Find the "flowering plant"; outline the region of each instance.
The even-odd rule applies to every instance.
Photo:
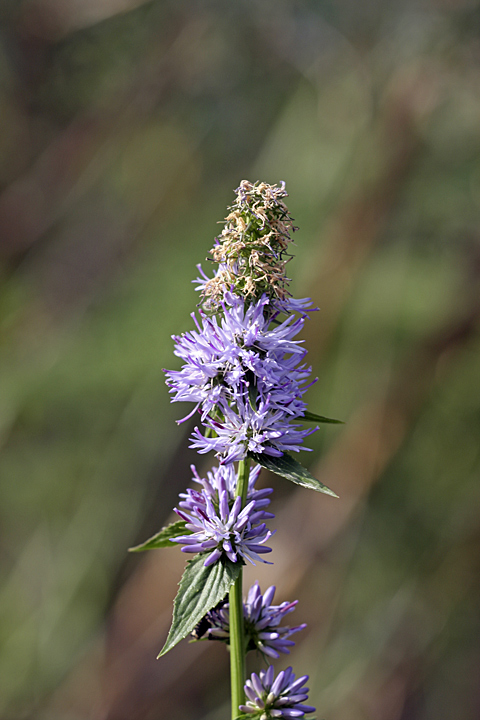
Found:
[[[210,253],[219,267],[210,279],[199,266],[200,277],[195,281],[200,294],[199,319],[192,313],[196,329],[174,337],[176,354],[184,363],[179,371],[165,371],[173,402],[192,402],[194,408],[179,423],[196,414],[198,423],[193,432],[190,446],[202,454],[213,451],[219,463],[202,479],[192,465],[195,486],[179,496],[176,521],[133,550],[138,551],[180,544],[182,552],[195,554],[187,564],[174,605],[172,625],[159,658],[190,633],[198,640],[221,640],[230,646],[233,720],[240,717],[261,719],[302,717],[316,709],[303,703],[308,698],[307,675],[296,680],[291,667],[275,676],[269,659],[276,659],[294,644],[290,637],[306,626],[281,626],[284,617],[295,609],[296,601],[272,605],[275,589],[272,585],[263,595],[257,582],[253,585],[242,603],[242,568],[245,563],[270,562],[263,557],[272,551],[267,544],[272,534],[266,523],[274,517],[268,510],[272,490],[255,488],[262,466],[295,483],[336,497],[335,493],[317,480],[289,453],[301,451],[304,441],[319,426],[305,427],[301,423],[340,422],[309,412],[303,397],[310,384],[311,368],[304,363],[306,351],[297,337],[313,307],[309,299],[294,300],[288,291],[286,272],[292,233],[296,228],[283,199],[287,196],[284,186],[242,181],[222,231]],[[245,679],[245,654],[256,649],[267,663],[268,668]]]

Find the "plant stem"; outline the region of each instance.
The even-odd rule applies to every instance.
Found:
[[[250,461],[248,457],[247,459],[239,461],[237,479],[236,496],[240,496],[242,499],[242,507],[244,506],[246,501],[248,490],[249,468]]]
[[[244,692],[245,672],[245,660],[243,628],[242,569],[236,581],[229,591],[229,615],[230,637],[230,661],[231,683],[231,696],[232,720],[236,719],[240,713],[239,706],[245,702]]]
[[[236,720],[239,714],[239,706],[245,702],[244,688],[245,678],[245,645],[243,615],[243,604],[242,581],[243,573],[241,568],[238,578],[229,591],[229,615],[230,637],[230,658],[232,713],[232,720]],[[237,481],[236,495],[242,498],[242,507],[244,506],[248,491],[249,459],[239,461]]]

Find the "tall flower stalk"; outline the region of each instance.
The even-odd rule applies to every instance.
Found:
[[[174,338],[174,353],[184,362],[179,370],[164,371],[173,402],[190,402],[194,406],[180,422],[194,415],[198,420],[189,445],[201,454],[213,452],[218,462],[203,479],[192,466],[194,487],[181,494],[176,512],[179,519],[133,550],[141,550],[180,545],[183,552],[193,555],[187,564],[174,605],[172,625],[159,658],[190,633],[198,640],[221,640],[230,647],[232,720],[242,717],[263,719],[304,717],[315,709],[305,704],[307,675],[296,680],[291,668],[275,676],[271,662],[295,644],[289,637],[306,626],[291,627],[280,625],[286,615],[296,607],[296,601],[273,605],[274,586],[262,594],[256,582],[243,602],[242,573],[244,563],[268,562],[268,541],[272,534],[266,523],[274,517],[268,510],[272,490],[255,488],[261,466],[299,485],[334,496],[334,492],[314,478],[290,453],[305,449],[302,442],[324,422],[339,422],[308,411],[303,395],[312,384],[310,367],[304,362],[306,351],[297,337],[313,308],[310,299],[295,300],[289,293],[286,273],[292,232],[296,229],[284,201],[287,196],[284,184],[251,183],[243,180],[236,192],[236,199],[209,254],[218,267],[211,278],[200,268],[196,282],[200,297],[198,316],[192,314],[196,328]],[[255,649],[268,667],[245,679],[245,655]]]

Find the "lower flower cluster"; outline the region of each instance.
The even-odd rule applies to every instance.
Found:
[[[298,601],[284,602],[279,605],[272,605],[276,588],[271,585],[263,595],[257,581],[250,589],[243,606],[244,617],[245,643],[247,651],[256,649],[266,656],[278,659],[281,653],[288,654],[295,643],[289,639],[291,635],[305,628],[307,624],[302,624],[295,627],[279,626],[285,616],[294,610]],[[209,627],[205,634],[209,639],[220,640],[228,643],[230,638],[229,615],[229,604],[224,602],[221,606],[207,613],[205,620]]]
[[[252,673],[251,678],[246,681],[245,690],[247,700],[245,705],[240,705],[239,709],[250,717],[260,720],[270,720],[274,718],[299,718],[315,711],[315,707],[303,704],[308,698],[308,688],[304,686],[308,679],[306,675],[296,679],[291,667],[281,672],[275,677],[273,666],[269,666],[266,671],[260,671],[259,675]]]
[[[204,565],[208,567],[219,561],[224,556],[236,563],[248,560],[254,564],[258,561],[267,562],[260,556],[272,550],[264,544],[273,533],[266,527],[265,521],[274,517],[268,510],[272,488],[255,489],[261,468],[257,465],[249,470],[246,503],[242,509],[242,499],[236,496],[237,475],[233,462],[212,468],[203,479],[192,465],[193,479],[197,486],[180,494],[180,500],[175,511],[185,523],[185,534],[172,538],[173,542],[180,543],[185,553],[205,553]],[[243,603],[245,650],[257,650],[266,658],[278,659],[281,653],[288,654],[295,643],[290,639],[293,634],[305,628],[306,624],[291,627],[280,623],[294,610],[298,601],[273,604],[276,588],[272,585],[263,594],[257,581],[250,589]],[[269,665],[268,670],[252,675],[245,684],[246,704],[238,707],[245,717],[266,720],[277,718],[296,718],[312,712],[316,709],[303,703],[308,697],[308,688],[303,687],[309,676],[304,676],[296,680],[291,668],[280,672],[275,678],[273,666]],[[205,638],[230,643],[230,604],[224,600],[215,608],[209,611],[192,633],[197,640]]]
[[[275,517],[264,509],[270,502],[268,496],[272,491],[271,489],[256,491],[255,484],[260,468],[253,469],[249,476],[246,506],[242,508],[242,501],[240,497],[235,497],[235,472],[232,465],[224,465],[213,469],[205,479],[200,479],[194,467],[194,479],[203,487],[199,490],[189,490],[181,495],[182,499],[175,511],[181,519],[185,521],[188,534],[177,536],[172,541],[183,545],[182,551],[189,553],[209,553],[203,564],[207,567],[217,562],[224,556],[235,563],[247,560],[255,565],[256,561],[268,562],[259,556],[271,552],[271,548],[264,545],[273,533],[267,529],[264,520]]]

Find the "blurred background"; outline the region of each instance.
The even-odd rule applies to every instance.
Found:
[[[480,344],[480,4],[472,0],[205,0],[1,0],[0,19],[0,717],[4,720],[222,720],[229,715],[228,658],[223,644],[183,642],[159,662],[155,658],[164,641],[185,556],[175,548],[128,556],[127,548],[146,539],[169,520],[178,494],[190,483],[189,427],[174,424],[187,409],[170,403],[161,368],[178,368],[170,335],[190,329],[197,298],[191,283],[207,254],[240,180],[286,181],[291,212],[300,228],[289,269],[296,297],[311,296],[319,307],[303,333],[318,382],[307,397],[312,411],[346,420],[345,426],[323,426],[300,459],[340,496],[339,500],[301,490],[266,473],[261,482],[275,485],[274,565],[249,568],[246,580],[277,586],[276,601],[300,599],[293,623],[308,622],[292,655],[274,663],[310,675],[311,698],[319,720],[472,720],[480,718]]]

